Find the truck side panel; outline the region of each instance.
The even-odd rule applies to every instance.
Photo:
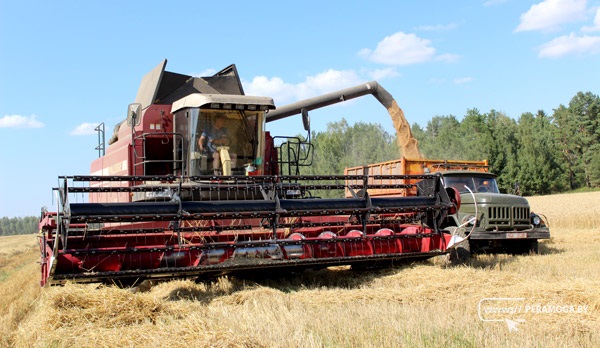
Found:
[[[416,175],[451,170],[467,170],[481,172],[489,172],[488,160],[477,161],[455,160],[415,159],[402,157],[401,159],[371,164],[364,166],[353,167],[345,169],[345,175]],[[416,195],[416,189],[394,189],[379,188],[367,190],[370,196],[412,196]],[[400,184],[415,184],[411,180],[389,179],[383,179],[369,178],[369,184],[378,184],[385,185],[398,184],[397,180],[401,180]],[[360,184],[359,180],[351,180],[351,184]],[[352,197],[350,192],[346,190],[346,197]]]

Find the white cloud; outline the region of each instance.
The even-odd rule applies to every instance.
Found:
[[[474,80],[472,77],[460,77],[462,78],[457,78],[452,81],[456,84],[463,84],[471,82]]]
[[[94,134],[96,133],[95,128],[100,124],[98,123],[83,123],[79,125],[68,134],[73,135],[77,135],[75,136],[84,135],[89,135]]]
[[[358,52],[358,56],[362,57],[366,59],[369,59],[369,55],[371,54],[372,50],[368,48],[363,48]]]
[[[213,76],[217,71],[216,69],[208,68],[210,69],[206,69],[196,74],[192,74],[192,76],[199,77],[204,77]]]
[[[566,23],[580,21],[585,19],[586,5],[586,0],[546,0],[531,6],[529,10],[520,16],[521,22],[513,32],[540,30],[543,31],[553,31],[559,29],[560,25]]]
[[[40,128],[45,127],[43,123],[37,120],[35,115],[27,116],[29,117],[18,115],[4,115],[0,120],[0,128]]]
[[[269,78],[265,76],[256,76],[251,82],[242,81],[245,92],[246,95],[263,96],[269,96],[278,101],[286,101],[293,100],[296,93],[296,86],[285,82],[281,78],[277,77]]]
[[[557,58],[571,54],[596,54],[600,53],[600,36],[578,36],[573,33],[561,36],[541,46],[539,53],[539,57],[548,58]]]
[[[265,96],[269,96],[273,98],[277,106],[291,102],[308,98],[360,84],[364,81],[353,70],[338,70],[331,69],[313,76],[306,77],[305,81],[295,84],[286,83],[281,78],[277,77],[270,78],[263,76],[254,77],[251,81],[243,81],[244,89],[247,95]]]
[[[306,98],[354,86],[364,81],[352,70],[338,70],[330,69],[322,73],[312,76],[307,77],[305,82],[299,85],[300,94],[301,98]]]
[[[584,32],[589,32],[600,31],[600,6],[596,11],[592,26],[585,26],[580,29]]]
[[[400,76],[402,75],[398,72],[397,72],[395,68],[391,68],[376,69],[372,71],[371,71],[367,74],[374,80],[381,80],[390,77],[395,77]]]
[[[427,39],[418,38],[415,34],[407,34],[403,32],[398,32],[385,38],[377,44],[375,50],[365,48],[360,51],[359,55],[374,62],[392,65],[406,65],[426,62],[432,60],[436,51],[431,45],[431,41]]]

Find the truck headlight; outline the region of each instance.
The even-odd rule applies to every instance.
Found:
[[[538,215],[533,214],[532,213],[531,220],[533,224],[533,225],[537,226],[541,224],[541,219]]]
[[[464,226],[473,226],[476,221],[475,215],[470,214],[465,216],[464,216],[461,221],[461,225]]]

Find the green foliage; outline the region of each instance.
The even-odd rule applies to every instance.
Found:
[[[548,118],[543,111],[539,111],[535,116],[529,112],[522,115],[519,121],[518,136],[520,145],[517,162],[519,171],[515,175],[520,184],[521,193],[525,195],[538,194],[546,194],[562,190],[562,173],[565,171],[561,167],[558,148],[552,136],[553,132],[553,126]]]
[[[27,234],[36,233],[38,229],[38,225],[39,219],[35,217],[32,216],[28,217],[14,217],[12,218],[4,217],[0,219],[0,236],[16,235],[21,234]]]
[[[600,187],[600,143],[597,143],[590,146],[589,157],[590,164],[589,167],[590,185],[587,187]]]
[[[561,105],[554,111],[553,120],[556,127],[555,138],[560,147],[561,157],[565,164],[565,174],[570,189],[575,189],[584,186],[590,187],[597,186],[600,179],[598,171],[598,144],[600,140],[600,98],[590,92],[579,92],[571,100],[568,107]]]
[[[587,187],[592,188],[600,187],[600,99],[595,94],[579,92],[571,100],[568,107],[561,105],[550,116],[539,110],[536,114],[524,113],[516,120],[500,112],[493,110],[485,114],[476,109],[469,109],[460,122],[454,115],[433,117],[424,129],[415,123],[411,128],[413,135],[419,142],[419,148],[424,157],[434,159],[477,160],[488,159],[493,172],[498,175],[500,188],[503,192],[514,192],[517,182],[522,195],[548,194]],[[400,158],[400,154],[393,137],[376,124],[358,123],[350,127],[345,120],[328,124],[326,132],[313,132],[312,137],[315,148],[313,166],[304,168],[303,174],[342,174],[345,167],[360,166]]]
[[[441,117],[443,116],[435,116],[429,121],[425,130],[422,130],[416,123],[412,127],[413,136],[419,141],[419,148],[422,154],[428,154],[431,158],[450,159],[467,159],[462,157],[466,156],[465,142],[463,140],[464,135],[461,129],[461,123],[453,116]]]
[[[454,116],[435,116],[424,129],[415,124],[412,128],[413,133],[419,142],[420,150],[426,158],[438,159],[489,160],[492,171],[499,175],[500,189],[510,193],[518,182],[522,194],[546,194],[576,189],[582,187],[600,187],[600,98],[589,92],[585,93],[579,92],[571,101],[568,107],[560,105],[550,117],[540,110],[537,114],[525,113],[517,121],[495,110],[483,114],[476,109],[469,109],[461,122]]]
[[[302,174],[311,175],[343,175],[345,167],[363,166],[372,163],[381,162],[399,158],[399,151],[394,137],[388,133],[378,124],[370,124],[359,122],[350,127],[346,120],[342,119],[341,121],[329,123],[326,132],[313,132],[311,136],[314,147],[314,156],[312,166],[301,168]],[[312,192],[313,195],[323,197],[341,197],[344,192],[324,190]]]
[[[486,117],[489,132],[491,136],[490,141],[488,161],[498,176],[499,180],[499,188],[505,192],[512,192],[516,183],[515,178],[517,177],[518,171],[519,140],[517,134],[518,125],[515,120],[501,113],[492,110]]]
[[[343,174],[344,168],[365,165],[399,158],[399,151],[395,139],[378,124],[370,124],[359,122],[350,127],[346,120],[342,119],[341,121],[329,123],[326,132],[312,132],[312,138],[314,147],[314,165],[305,169],[304,174]]]

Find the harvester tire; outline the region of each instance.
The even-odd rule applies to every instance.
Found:
[[[447,260],[448,264],[454,266],[467,264],[470,258],[471,254],[470,247],[470,243],[468,239],[459,243],[454,247],[450,251],[447,255]],[[451,227],[446,228],[453,234],[466,239],[466,230],[463,228]]]

